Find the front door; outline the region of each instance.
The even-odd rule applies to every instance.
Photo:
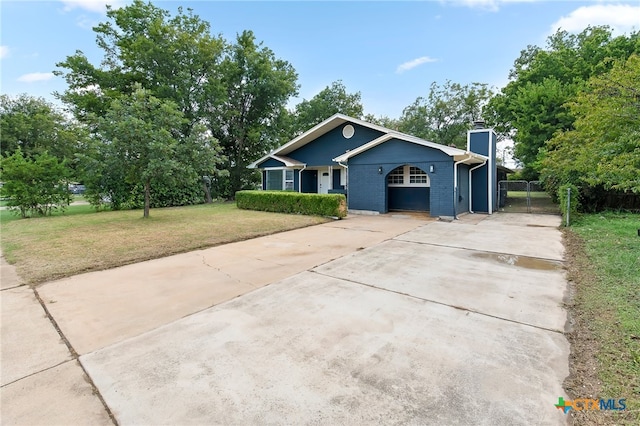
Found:
[[[328,190],[330,189],[330,181],[331,177],[329,172],[321,172],[319,173],[320,175],[318,181],[318,193],[321,194],[328,194]]]

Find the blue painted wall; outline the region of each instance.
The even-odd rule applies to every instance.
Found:
[[[285,167],[285,164],[277,160],[272,158],[269,158],[259,165],[260,168],[277,167]]]
[[[457,166],[458,170],[458,190],[456,208],[456,214],[464,213],[469,211],[469,183],[468,179],[470,167],[464,164],[460,164]]]
[[[333,158],[343,154],[348,150],[352,150],[383,135],[383,133],[366,127],[351,123],[345,123],[330,131],[287,155],[289,157],[307,164],[308,167],[334,165]],[[347,140],[342,134],[342,129],[347,124],[353,124],[355,131],[354,136]],[[263,162],[259,167],[265,167]]]
[[[333,177],[332,188],[335,190],[343,190],[344,186],[340,184],[340,179],[341,171],[342,167],[339,169],[334,169],[333,172]]]
[[[435,173],[429,173],[430,185],[430,215],[435,216],[454,216],[453,179],[453,162],[452,158],[438,150],[399,140],[393,139],[351,158],[348,163],[349,169],[348,208],[356,210],[369,210],[384,213],[388,211],[388,195],[386,181],[388,173],[397,167],[407,164],[418,167],[428,172],[430,164],[435,167]],[[383,168],[383,174],[378,173],[379,167]]]
[[[490,157],[491,161],[491,165],[488,163],[481,167],[473,171],[472,182],[472,210],[475,212],[483,212],[485,213],[489,211],[489,196],[488,181],[490,175],[492,180],[492,201],[493,211],[497,211],[497,179],[496,156],[496,148],[497,138],[494,132],[490,129],[483,129],[485,130],[471,132],[469,138],[469,148],[473,152]]]

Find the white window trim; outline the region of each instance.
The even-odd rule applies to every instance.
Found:
[[[280,170],[283,171],[282,175],[281,190],[285,191],[295,191],[295,169],[291,168],[283,167],[267,167],[269,168],[264,168],[265,172],[272,171],[276,171]],[[292,171],[292,179],[286,179],[287,171]],[[286,189],[287,182],[291,182],[291,189]],[[268,182],[268,176],[264,176],[266,177],[266,182]]]
[[[403,165],[403,172],[404,176],[403,178],[404,184],[387,184],[388,187],[430,187],[430,179],[428,173],[425,172],[427,176],[427,183],[409,183],[410,179],[410,167],[416,167],[418,166],[407,165]],[[388,174],[384,179],[388,179]]]

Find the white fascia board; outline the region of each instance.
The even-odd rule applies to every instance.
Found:
[[[332,161],[340,163],[345,162],[351,157],[357,155],[374,147],[384,142],[393,138],[392,134],[386,133],[388,134],[383,135],[378,138],[359,147],[350,151],[349,151],[342,155],[332,159]]]
[[[379,131],[383,133],[394,132],[390,129],[374,124],[355,118],[339,113],[337,113],[285,144],[279,147],[270,153],[275,155],[288,153],[316,139],[316,138],[341,125],[348,122]]]
[[[460,149],[439,144],[421,139],[416,137],[393,131],[390,132],[370,142],[333,159],[334,162],[346,162],[349,158],[359,154],[391,139],[397,139],[427,147],[439,150],[444,153],[452,157],[461,156],[468,157],[471,153],[471,158],[478,160],[476,162],[480,162],[484,161],[484,157],[478,154],[468,152]]]

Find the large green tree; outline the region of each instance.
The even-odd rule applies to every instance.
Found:
[[[544,158],[541,163],[541,173],[549,189],[556,190],[561,184],[572,183],[580,188],[584,200],[583,204],[586,208],[621,207],[608,201],[619,200],[615,195],[626,194],[640,194],[640,56],[632,55],[626,60],[616,60],[610,71],[601,75],[592,77],[583,91],[578,94],[576,100],[566,106],[576,118],[573,129],[556,133],[546,145]]]
[[[182,162],[183,156],[179,155],[181,147],[176,136],[186,120],[174,102],[166,100],[161,100],[153,96],[146,89],[138,88],[130,95],[114,100],[103,117],[98,117],[96,121],[96,135],[100,144],[107,153],[106,158],[108,167],[118,166],[114,171],[117,178],[124,178],[124,182],[142,189],[144,200],[144,218],[148,217],[151,203],[152,183],[171,184],[173,180],[180,180],[185,176],[193,173],[194,164]],[[190,135],[191,149],[201,150],[205,154],[213,150],[201,148],[206,144],[212,147],[217,142],[208,137],[202,128],[194,127]],[[205,166],[203,159],[197,159],[195,155],[193,160],[199,162],[198,168]],[[215,167],[215,157],[211,156],[209,167]],[[113,171],[102,168],[102,173],[108,175]]]
[[[363,107],[360,92],[348,93],[346,88],[342,81],[336,81],[325,88],[309,100],[304,99],[303,101],[296,105],[293,115],[293,125],[291,136],[296,136],[308,130],[319,123],[337,113],[341,113],[359,119],[363,116]]]
[[[103,115],[110,107],[113,100],[132,93],[138,85],[152,92],[156,98],[170,100],[175,103],[186,119],[182,127],[182,133],[187,136],[191,128],[206,117],[205,110],[221,103],[220,68],[226,42],[219,36],[212,36],[209,23],[200,19],[192,10],[179,8],[176,16],[172,17],[168,11],[140,0],[134,0],[130,5],[117,9],[108,8],[107,13],[108,20],[94,27],[98,46],[105,54],[100,66],[92,65],[82,51],[78,51],[56,65],[61,69],[55,72],[66,79],[69,88],[58,96],[69,105],[80,120],[88,119],[93,115]]]
[[[55,157],[61,162],[66,160],[69,164],[73,163],[74,157],[86,136],[85,129],[70,120],[52,104],[42,99],[23,94],[16,97],[5,95],[0,95],[0,150],[5,158],[20,149],[24,157],[32,158],[39,154],[46,152]]]
[[[510,74],[510,82],[489,103],[487,110],[487,119],[501,135],[511,137],[515,144],[514,155],[525,165],[525,176],[529,179],[537,178],[545,151],[545,144],[557,131],[566,131],[572,129],[575,118],[567,104],[576,99],[590,77],[600,75],[611,69],[612,63],[610,59],[625,59],[635,52],[640,54],[640,32],[614,37],[609,27],[589,27],[576,35],[560,30],[548,38],[546,47],[528,46],[516,60]]]
[[[220,141],[226,160],[225,168],[229,173],[227,177],[219,177],[217,184],[217,190],[227,197],[233,197],[236,191],[253,186],[260,178],[252,171],[247,169],[248,165],[279,144],[281,132],[282,122],[287,113],[285,106],[290,97],[297,93],[297,75],[293,67],[286,61],[277,58],[271,50],[256,41],[254,34],[250,31],[245,31],[238,35],[235,43],[229,47],[227,54],[220,67],[221,83],[225,92],[222,103],[210,112],[208,119],[212,134]]]
[[[0,192],[3,196],[9,198],[8,205],[11,210],[18,212],[24,218],[30,214],[49,215],[56,208],[64,208],[69,204],[71,196],[68,187],[70,170],[66,165],[64,160],[60,161],[54,156],[50,155],[45,151],[28,157],[24,156],[21,148],[17,148],[13,154],[2,158],[2,165],[0,169],[0,178],[3,182]]]
[[[187,155],[176,159],[184,164],[194,159],[188,148],[188,141],[198,139],[192,133],[194,129],[204,125],[221,143],[220,157],[228,159],[222,172],[213,177],[214,187],[219,190],[218,195],[230,197],[239,189],[250,185],[255,175],[245,167],[278,143],[287,101],[297,90],[295,71],[289,63],[276,58],[273,52],[256,41],[252,32],[246,31],[239,35],[235,43],[228,43],[220,36],[212,36],[209,23],[202,20],[189,9],[185,13],[181,7],[173,18],[168,11],[140,0],[135,0],[129,5],[119,9],[107,9],[108,20],[95,27],[98,45],[104,52],[104,58],[100,66],[92,65],[82,52],[77,52],[57,65],[62,69],[56,72],[66,78],[69,88],[59,97],[71,107],[78,119],[91,123],[92,117],[105,115],[115,99],[132,94],[137,84],[159,99],[172,101],[185,118],[176,136],[178,145],[176,155]],[[189,187],[172,198],[175,205],[188,198]],[[202,188],[201,178],[190,183],[190,187]]]
[[[442,86],[433,81],[427,97],[419,97],[412,104],[405,108],[398,124],[398,129],[403,132],[444,145],[452,145],[462,148],[466,147],[466,132],[473,127],[473,122],[482,118],[483,108],[493,93],[485,83],[472,83],[468,85],[463,85],[447,80]]]

